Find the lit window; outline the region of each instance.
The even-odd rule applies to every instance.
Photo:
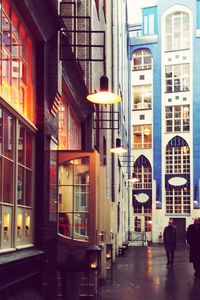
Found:
[[[145,232],[151,232],[152,230],[152,220],[151,216],[145,216]]]
[[[152,105],[152,86],[150,85],[140,85],[138,86],[133,86],[133,109],[151,109]]]
[[[133,148],[151,148],[152,146],[152,126],[150,125],[134,125],[133,128]]]
[[[9,3],[9,1],[3,1],[1,18],[2,28],[1,35],[0,80],[0,96],[4,100],[0,106],[0,221],[0,250],[14,249],[26,246],[32,246],[33,242],[33,193],[34,189],[33,182],[33,174],[34,162],[33,158],[34,140],[35,131],[31,129],[30,122],[27,126],[27,121],[22,117],[24,116],[29,120],[34,123],[35,119],[34,110],[34,100],[35,102],[33,83],[35,79],[33,67],[34,65],[34,55],[33,42],[26,28],[22,26],[21,22],[13,7]],[[4,101],[8,102],[16,111],[15,115],[3,108]],[[17,117],[19,111],[21,115],[20,122]]]
[[[60,102],[59,109],[59,149],[80,149],[81,147],[81,125],[79,120],[77,119],[75,114],[70,107],[66,104],[67,100],[65,102],[65,98]]]
[[[8,2],[6,9],[3,5],[2,22],[2,33],[1,37],[2,41],[1,47],[2,53],[2,63],[1,67],[2,69],[0,81],[1,88],[0,91],[2,97],[31,121],[34,123],[34,117],[33,110],[34,106],[33,71],[34,62],[33,47],[32,41],[26,29],[22,25],[13,8],[9,7]]]
[[[137,217],[135,217],[134,228],[136,232],[141,232],[141,218]]]
[[[26,127],[10,114],[0,108],[0,179],[0,202],[1,220],[4,220],[1,224],[0,249],[9,249],[32,244],[33,226],[33,135]],[[17,170],[17,176],[14,176],[14,170]],[[14,132],[17,132],[16,138]],[[17,143],[17,147],[13,146]],[[16,218],[12,217],[16,215]]]
[[[88,240],[88,228],[89,224],[88,220],[89,216],[89,157],[84,157],[79,159],[71,160],[60,166],[59,173],[59,233],[64,236],[73,239],[85,241]]]

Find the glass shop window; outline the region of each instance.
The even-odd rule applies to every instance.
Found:
[[[8,1],[3,1],[2,12],[2,31],[0,32],[2,43],[0,47],[0,95],[4,100],[8,102],[27,118],[34,123],[34,87],[34,53],[33,42],[27,29],[23,25],[15,11]]]
[[[88,240],[89,206],[89,186],[90,182],[89,177],[89,157],[84,157],[72,160],[71,160],[64,163],[63,165],[59,166],[59,234],[72,239],[86,241]]]
[[[32,245],[33,227],[33,165],[34,133],[29,130],[25,125],[0,106],[0,220],[3,220],[0,224],[0,251],[13,248]]]

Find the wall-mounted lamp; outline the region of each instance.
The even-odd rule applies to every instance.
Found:
[[[121,96],[118,95],[108,91],[108,77],[104,75],[100,78],[100,91],[93,94],[88,95],[87,98],[90,101],[97,104],[114,104],[121,101],[122,100]]]
[[[110,151],[111,153],[118,154],[123,154],[128,152],[128,150],[121,145],[121,139],[117,138],[116,141],[116,147],[111,148]]]
[[[133,171],[132,176],[132,177],[127,180],[128,182],[132,183],[136,183],[140,181],[140,180]]]
[[[86,249],[86,255],[87,265],[89,270],[100,270],[101,268],[101,248],[99,246],[95,245],[92,246]]]

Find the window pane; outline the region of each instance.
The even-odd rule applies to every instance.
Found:
[[[2,221],[0,224],[0,234],[1,232],[0,241],[0,248],[3,249],[11,248],[12,246],[12,234],[11,236],[12,230],[11,225],[13,224],[12,219],[12,207],[5,206],[1,205],[3,206],[0,206],[0,217]]]
[[[26,190],[25,203],[26,206],[32,206],[32,188],[33,184],[32,175],[32,171],[31,171],[27,169],[26,170],[26,188],[25,186]]]
[[[17,202],[19,205],[23,205],[24,203],[24,169],[23,167],[19,165],[18,168],[18,176],[17,191]]]
[[[59,186],[59,211],[62,212],[72,212],[73,210],[73,186]]]
[[[60,234],[65,236],[68,237],[72,236],[72,213],[59,212],[59,232]]]
[[[75,205],[75,211],[88,211],[88,205],[89,191],[89,187],[84,185],[80,186],[76,186],[74,187]]]
[[[13,120],[11,116],[4,112],[3,117],[3,123],[4,137],[3,142],[4,148],[3,155],[9,158],[13,158],[13,124]]]
[[[33,158],[32,156],[33,148],[32,144],[33,145],[32,135],[28,132],[26,132],[26,165],[28,168],[32,168],[32,162]]]
[[[78,213],[74,214],[74,238],[80,240],[88,240],[88,234],[89,236],[88,229],[88,214],[81,213]]]
[[[11,26],[10,22],[4,13],[3,14],[2,19],[3,33],[3,37],[2,39],[4,47],[8,50],[7,51],[11,52]]]
[[[4,158],[3,161],[3,202],[6,203],[13,203],[13,168],[13,162],[9,160]]]
[[[25,238],[26,242],[30,243],[32,239],[32,211],[27,209],[25,211]]]
[[[25,159],[24,147],[25,139],[25,130],[20,124],[18,127],[18,162],[24,165]]]

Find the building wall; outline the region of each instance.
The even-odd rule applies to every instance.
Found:
[[[138,49],[148,48],[152,54],[153,78],[152,111],[132,111],[132,124],[136,125],[140,124],[138,115],[144,113],[146,117],[144,122],[152,122],[153,128],[153,142],[152,149],[133,149],[133,154],[136,158],[142,154],[149,155],[153,171],[152,200],[152,239],[155,243],[159,241],[159,234],[167,223],[169,217],[173,217],[175,221],[181,221],[175,219],[185,219],[185,229],[192,222],[192,218],[199,214],[199,146],[198,139],[199,131],[198,116],[199,108],[198,93],[199,87],[196,69],[199,63],[199,55],[198,20],[198,16],[197,9],[198,1],[188,2],[190,1],[165,1],[165,4],[158,0],[154,5],[154,11],[150,5],[143,9],[143,17],[151,14],[156,11],[155,15],[154,34],[147,34],[144,30],[145,26],[144,21],[144,17],[142,20],[140,33],[136,35],[131,33],[134,31],[130,28],[130,61],[132,64],[132,54]],[[190,149],[190,201],[191,209],[190,213],[166,213],[166,183],[168,179],[165,176],[166,171],[165,166],[166,165],[165,154],[166,147],[170,140],[175,136],[179,136],[185,140],[188,144]],[[188,50],[169,52],[164,52],[165,43],[164,18],[169,14],[176,11],[184,11],[190,14],[190,34],[191,32],[190,46]],[[190,91],[175,93],[165,93],[165,65],[181,64],[182,63],[190,63]],[[170,133],[166,132],[165,121],[165,108],[167,105],[179,105],[190,104],[190,130]],[[131,79],[131,85],[137,85],[137,76],[141,73],[145,74],[145,83],[148,83],[148,71],[141,71],[132,72]],[[177,103],[176,96],[181,99]],[[139,29],[138,24],[135,28]]]

